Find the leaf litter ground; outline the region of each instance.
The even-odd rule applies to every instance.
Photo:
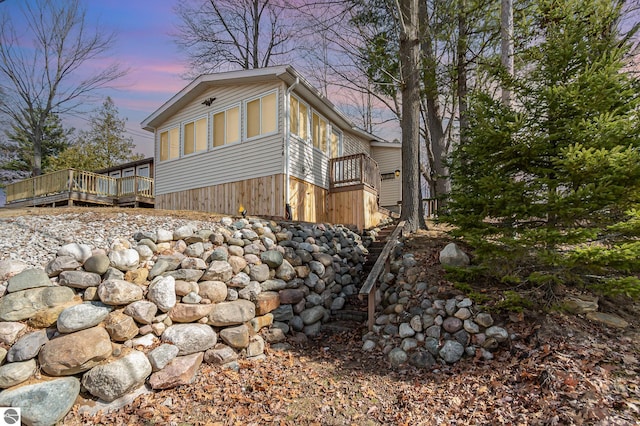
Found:
[[[366,353],[361,350],[364,327],[356,328],[348,332],[325,334],[316,339],[300,342],[296,338],[291,351],[267,350],[264,361],[241,361],[238,371],[203,364],[194,382],[190,385],[143,395],[130,404],[114,412],[92,416],[78,414],[77,404],[62,423],[72,425],[258,425],[497,425],[640,425],[640,335],[637,320],[640,309],[637,303],[626,300],[601,302],[601,309],[621,316],[632,325],[622,331],[590,322],[581,317],[558,312],[544,313],[529,311],[506,319],[506,327],[518,338],[496,353],[494,360],[466,359],[454,365],[439,365],[429,370],[418,370],[411,367],[393,370],[380,352]],[[437,262],[438,251],[447,243],[446,234],[434,231],[419,232],[407,242],[407,248],[425,268],[423,278],[446,289],[450,286]],[[212,215],[176,213],[187,219],[213,219]],[[48,208],[17,212],[17,214],[56,214]],[[136,209],[135,214],[165,214],[176,216],[175,212],[152,211]],[[103,215],[115,214],[113,209],[105,209]],[[61,213],[69,213],[71,209],[55,209]]]

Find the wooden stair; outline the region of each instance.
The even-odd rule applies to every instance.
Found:
[[[327,324],[323,324],[322,329],[328,333],[348,330],[363,326],[367,319],[367,301],[360,298],[358,294],[347,296],[343,309],[331,312],[331,320]],[[371,243],[368,248],[369,254],[363,266],[361,284],[365,281],[371,271],[387,242],[388,237],[392,234],[396,226],[396,223],[391,223],[381,230],[376,236],[376,240]]]
[[[371,271],[383,249],[387,242],[388,237],[392,234],[395,228],[396,224],[394,223],[387,226],[380,231],[377,236],[375,241],[372,242],[368,248],[369,254],[366,261],[363,266],[362,275],[363,277],[367,277]]]

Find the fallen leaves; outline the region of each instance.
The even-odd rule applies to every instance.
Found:
[[[509,349],[496,353],[494,360],[468,359],[454,365],[436,365],[434,370],[390,369],[382,354],[361,352],[361,331],[331,335],[304,345],[293,343],[295,349],[285,352],[268,350],[266,360],[258,363],[240,361],[238,371],[203,365],[193,384],[140,397],[132,404],[116,412],[84,418],[74,410],[64,419],[64,425],[123,424],[178,424],[182,426],[273,425],[447,425],[457,424],[526,425],[608,424],[627,425],[640,424],[640,338],[634,330],[623,336],[577,318],[553,313],[541,318],[512,316],[509,331],[520,336]],[[415,256],[437,266],[434,243],[424,243],[424,251]],[[426,280],[447,287],[446,280],[440,275],[428,275]],[[417,239],[412,241],[413,249],[420,248]],[[426,273],[435,274],[435,266]]]

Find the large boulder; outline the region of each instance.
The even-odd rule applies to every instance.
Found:
[[[71,306],[63,310],[58,317],[57,322],[57,328],[62,333],[70,333],[93,327],[97,325],[104,320],[112,309],[111,307],[98,302],[87,302],[80,304]]]
[[[57,252],[57,256],[69,256],[75,258],[78,262],[83,263],[92,256],[92,250],[90,246],[85,244],[71,243],[62,246]]]
[[[158,309],[156,305],[152,302],[145,300],[141,300],[132,303],[126,306],[124,313],[132,317],[138,322],[142,324],[151,324],[153,320],[156,315]]]
[[[158,371],[162,369],[171,361],[177,356],[179,352],[179,348],[176,346],[168,343],[164,343],[149,352],[147,356],[151,364],[153,372]]]
[[[217,341],[217,336],[213,328],[205,324],[177,324],[169,327],[162,333],[161,340],[166,343],[171,343],[179,348],[179,355],[186,355],[198,352],[203,352],[215,345]]]
[[[21,411],[22,423],[31,426],[48,426],[56,424],[63,419],[72,407],[80,391],[80,381],[74,377],[66,377],[27,385],[3,391],[0,395],[0,407],[19,407]]]
[[[137,268],[139,263],[140,259],[139,253],[134,249],[130,249],[113,250],[109,252],[109,257],[111,266],[119,270],[123,271],[127,271],[132,270]]]
[[[82,378],[82,384],[91,394],[100,398],[105,401],[110,402],[143,385],[146,379],[152,372],[152,367],[146,355],[142,352],[135,350],[120,358],[107,364],[99,365],[93,368],[84,374]]]
[[[25,361],[36,357],[38,354],[41,348],[49,339],[47,335],[46,330],[42,329],[24,335],[8,350],[6,358],[8,362],[16,362]]]
[[[250,337],[249,328],[244,324],[238,326],[225,328],[220,331],[220,338],[228,345],[235,348],[239,349],[246,348],[249,344],[249,339]]]
[[[36,363],[35,359],[29,359],[29,360],[18,362],[13,362],[0,366],[0,388],[5,389],[21,383],[25,381],[35,373],[36,369]]]
[[[96,273],[91,272],[79,271],[62,271],[59,276],[59,284],[62,285],[75,288],[85,289],[89,287],[95,287],[99,286],[102,280],[100,275]]]
[[[309,325],[317,322],[321,320],[324,316],[326,312],[324,306],[315,306],[305,310],[300,313],[300,317],[301,317],[305,325]]]
[[[110,265],[110,261],[107,255],[103,254],[97,254],[92,256],[86,260],[83,266],[86,272],[95,273],[101,275],[108,271]]]
[[[250,301],[242,299],[215,304],[213,309],[209,316],[208,324],[215,326],[222,327],[241,324],[251,320],[255,317],[255,304]]]
[[[10,278],[8,281],[7,292],[11,293],[33,288],[48,287],[55,285],[50,281],[49,277],[45,271],[41,269],[27,269]]]
[[[200,319],[208,316],[213,309],[215,305],[211,304],[195,304],[177,303],[169,312],[170,317],[173,322],[182,323],[186,323],[198,321]]]
[[[119,310],[110,313],[105,320],[105,328],[109,334],[111,339],[116,342],[123,342],[133,338],[138,334],[139,330],[133,318]]]
[[[70,270],[74,270],[80,267],[81,265],[74,257],[70,256],[59,256],[49,262],[45,267],[45,271],[49,277],[53,277],[58,276],[61,272]]]
[[[161,370],[152,374],[149,380],[150,386],[154,389],[167,389],[182,385],[190,384],[194,379],[202,362],[204,354],[201,352],[176,357],[165,367]]]
[[[125,305],[143,299],[143,291],[141,287],[137,285],[124,280],[116,279],[109,279],[101,283],[98,288],[98,296],[102,302],[108,305]]]
[[[7,294],[0,299],[0,321],[21,321],[32,317],[39,311],[47,308],[51,308],[63,304],[72,300],[75,294],[73,290],[67,287],[40,287]]]
[[[0,343],[10,346],[15,342],[18,336],[26,327],[26,325],[19,322],[6,321],[8,322],[0,322]]]
[[[200,281],[199,284],[198,294],[203,298],[208,299],[213,303],[223,302],[226,298],[228,293],[228,289],[225,283],[221,281]]]
[[[41,369],[46,373],[53,376],[57,376],[72,375],[89,370],[110,356],[112,352],[112,344],[108,333],[104,328],[98,327],[88,329],[65,335],[60,336],[47,342],[42,348],[39,353],[39,361]]]
[[[465,350],[464,346],[460,343],[456,341],[452,340],[447,340],[439,351],[440,357],[448,363],[454,363],[459,361],[464,354]]]
[[[275,269],[279,267],[282,263],[284,259],[283,254],[276,250],[268,250],[260,254],[260,258],[262,262],[266,264],[271,268]]]
[[[150,285],[149,285],[147,297],[151,302],[155,303],[162,312],[166,312],[175,306],[176,302],[175,283],[175,278],[171,276],[156,277]]]
[[[461,250],[455,243],[448,243],[445,247],[440,253],[439,260],[442,265],[449,266],[454,266],[459,267],[464,266],[468,266],[470,262],[468,255]]]
[[[0,282],[8,280],[11,277],[29,268],[27,264],[21,261],[13,260],[5,259],[7,260],[0,260]]]
[[[209,267],[205,272],[201,278],[204,281],[218,281],[227,282],[232,278],[233,274],[233,267],[226,261],[222,261],[216,260],[212,261]]]

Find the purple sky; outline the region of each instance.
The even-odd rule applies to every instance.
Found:
[[[189,82],[180,77],[184,70],[183,61],[171,35],[175,30],[178,21],[173,11],[175,0],[84,0],[87,9],[88,23],[92,25],[98,22],[104,30],[116,34],[116,41],[108,58],[100,59],[106,63],[117,62],[129,70],[128,75],[116,82],[116,88],[100,90],[102,97],[111,96],[122,117],[127,119],[126,129],[129,136],[133,137],[139,151],[146,156],[153,155],[153,141],[152,134],[141,129],[139,123]],[[0,10],[8,12],[12,18],[22,19],[21,4],[24,0],[6,0],[0,4]],[[64,122],[78,129],[86,128],[88,113],[77,113]],[[90,112],[101,105],[100,100],[94,105],[88,105],[86,110]]]
[[[133,138],[139,152],[147,156],[153,155],[153,135],[141,129],[139,123],[189,83],[181,77],[186,72],[185,62],[171,34],[175,33],[179,20],[173,10],[179,0],[80,0],[86,7],[89,26],[97,24],[107,32],[113,32],[117,37],[109,56],[89,64],[93,67],[117,62],[130,71],[126,76],[115,83],[116,88],[103,89],[99,92],[100,96],[94,103],[86,106],[85,111],[64,118],[65,125],[86,130],[90,113],[100,106],[105,96],[111,96],[122,118],[127,118],[126,131]],[[22,4],[34,0],[5,0],[0,3],[0,13],[7,12],[16,24],[22,20]],[[390,140],[399,136],[395,125],[387,136],[384,131],[378,134]],[[339,91],[331,97],[335,103],[341,98]],[[348,104],[354,101],[345,100]],[[52,0],[59,2],[66,0]]]
[[[185,71],[182,59],[171,35],[175,30],[177,19],[173,11],[175,2],[170,0],[110,0],[106,1],[87,1],[87,11],[92,18],[99,19],[105,28],[117,34],[117,40],[113,50],[113,57],[129,69],[128,75],[118,82],[119,88],[105,91],[114,101],[122,116],[128,119],[127,130],[138,146],[140,152],[147,156],[153,155],[153,139],[151,133],[141,130],[139,123],[189,82],[181,79],[181,74]]]

